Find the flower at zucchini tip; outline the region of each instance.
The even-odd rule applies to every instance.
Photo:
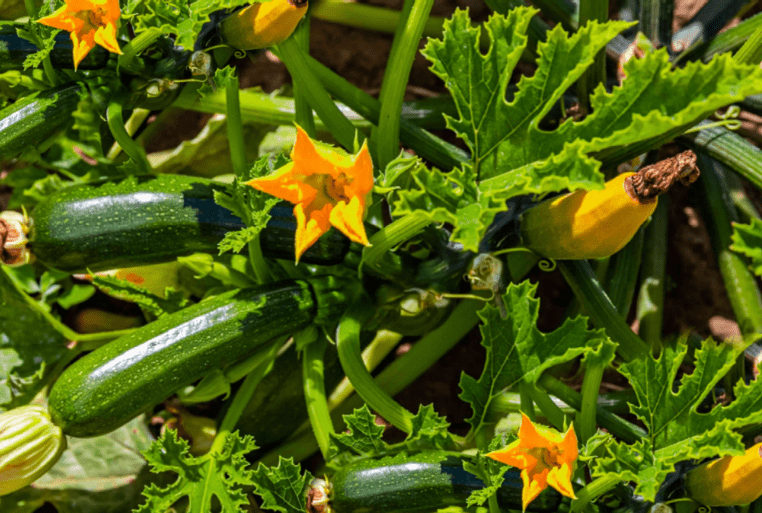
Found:
[[[0,496],[11,493],[32,483],[48,471],[58,460],[66,445],[66,441],[61,429],[53,423],[49,414],[44,407],[39,406],[25,405],[0,414]]]
[[[70,32],[70,37],[73,44],[73,56],[75,68],[97,44],[113,53],[122,54],[116,39],[117,24],[121,14],[118,0],[64,0],[66,4],[47,17],[36,20],[41,24]]]
[[[518,439],[502,449],[486,454],[490,458],[520,469],[523,483],[522,496],[523,510],[549,485],[565,496],[575,499],[571,481],[573,466],[578,455],[577,438],[571,425],[564,435],[542,426],[535,426],[527,416],[522,413],[522,420]]]
[[[267,176],[251,180],[246,183],[256,189],[294,204],[294,214],[297,220],[297,226],[295,246],[297,262],[305,251],[333,226],[339,230],[351,240],[365,245],[369,245],[363,222],[370,193],[373,187],[373,167],[366,141],[356,156],[346,156],[335,151],[317,147],[304,130],[297,125],[297,138],[290,156],[292,161]]]

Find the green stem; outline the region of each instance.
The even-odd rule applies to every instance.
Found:
[[[403,337],[401,334],[386,330],[379,330],[374,338],[362,353],[363,362],[370,373],[381,363],[398,344]],[[349,380],[344,378],[332,392],[328,400],[329,409],[334,410],[340,405],[354,392],[354,388]]]
[[[377,273],[383,274],[384,269],[381,265],[385,254],[390,251],[399,244],[409,239],[424,229],[431,221],[427,215],[420,213],[410,213],[398,219],[369,238],[370,246],[363,249],[362,264]]]
[[[400,136],[403,143],[422,157],[437,165],[447,169],[459,167],[470,159],[469,155],[462,150],[444,141],[425,130],[406,120],[402,120],[400,124]],[[373,123],[378,123],[380,116],[381,107],[380,102],[347,81],[311,57],[304,56],[311,70],[329,92],[353,110]]]
[[[131,138],[138,130],[143,123],[148,117],[150,115],[151,111],[147,109],[135,108],[125,124],[125,130]],[[107,155],[107,158],[113,161],[121,153],[122,148],[119,144],[115,143],[112,147]]]
[[[42,63],[44,72],[51,86],[55,87],[61,84],[59,77],[53,66],[49,55],[46,55],[43,59]],[[25,11],[31,20],[37,18],[38,10],[34,0],[24,0]],[[37,41],[35,42],[41,49],[42,45],[42,40],[35,24],[31,24],[30,29],[34,37]]]
[[[574,513],[586,511],[587,505],[616,487],[622,481],[617,475],[611,474],[607,474],[593,481],[583,488],[575,493],[577,499],[572,502],[570,511]]]
[[[125,152],[139,168],[143,174],[150,174],[152,170],[145,153],[142,147],[136,143],[125,129],[123,115],[123,106],[121,102],[114,98],[108,105],[107,110],[107,122],[110,130],[115,141]]]
[[[697,132],[680,136],[680,140],[687,143],[696,150],[706,154],[732,169],[755,185],[758,189],[762,189],[762,150],[739,135],[723,127],[715,127],[701,130]],[[703,122],[697,126],[703,126],[707,122]]]
[[[565,425],[568,425],[566,414],[563,411],[552,399],[546,391],[535,384],[527,384],[527,391],[530,397],[545,417],[557,430],[562,431]]]
[[[305,94],[302,89],[305,84],[293,82],[293,92],[296,122],[312,138],[316,138],[316,127],[312,109]],[[291,37],[295,40],[305,55],[309,55],[309,47],[310,23],[311,15],[309,11],[303,19]]]
[[[412,421],[413,415],[398,403],[375,382],[362,361],[360,346],[360,335],[362,324],[372,313],[372,307],[367,297],[362,296],[351,305],[340,321],[337,332],[337,349],[343,370],[355,388],[359,396],[373,409],[386,420],[399,429],[409,434],[412,430]]]
[[[689,50],[678,55],[675,63],[681,63],[686,59],[700,59],[707,63],[716,55],[733,51],[741,47],[762,24],[762,14],[758,14],[750,18],[744,20],[734,27],[728,29],[718,34],[708,42],[701,44],[694,50]]]
[[[705,202],[711,214],[710,233],[727,293],[742,334],[748,336],[762,333],[762,297],[757,287],[755,277],[751,274],[743,257],[730,250],[732,231],[731,223],[739,221],[724,183],[724,176],[726,172],[721,165],[700,154],[698,163],[702,171],[702,182],[705,196]]]
[[[153,44],[157,40],[163,36],[161,30],[155,27],[151,27],[137,35],[127,44],[121,48],[122,52],[118,59],[117,71],[125,71],[135,74],[140,74],[146,71],[145,65],[138,55]]]
[[[328,342],[326,338],[321,334],[317,340],[305,346],[302,357],[303,369],[304,391],[309,419],[322,454],[325,461],[329,461],[330,436],[334,431],[326,397],[324,377],[324,363],[323,359]]]
[[[754,205],[745,192],[743,183],[736,173],[731,172],[724,174],[728,192],[742,222],[749,223],[753,219],[762,219],[762,217]]]
[[[241,113],[239,94],[239,80],[234,76],[226,88],[226,115],[227,131],[233,170],[238,177],[247,176],[248,171],[243,124]],[[270,281],[268,269],[260,245],[258,236],[247,243],[249,256],[258,284],[264,284]]]
[[[460,302],[444,323],[419,339],[408,352],[396,359],[375,377],[375,382],[385,393],[394,396],[412,383],[453,347],[478,324],[479,318],[476,312],[485,304],[481,301],[471,299]],[[312,433],[306,434],[288,442],[264,456],[260,461],[268,465],[276,464],[280,456],[293,457],[297,462],[309,456],[318,448]],[[333,418],[341,420],[339,416],[363,405],[363,399],[355,395],[345,401],[334,413]]]
[[[673,12],[674,10],[674,0],[641,0],[640,5],[639,28],[646,36],[657,48],[671,44]]]
[[[605,84],[606,80],[606,57],[605,50],[601,50],[595,57],[593,63],[580,78],[577,84],[577,90],[580,107],[583,113],[589,112],[590,106],[590,95],[599,84]],[[608,0],[580,0],[579,5],[579,26],[582,27],[591,21],[605,22],[608,18]]]
[[[756,29],[734,56],[735,61],[742,64],[759,65],[762,60],[762,25],[756,28]]]
[[[484,429],[480,429],[475,436],[475,441],[479,450],[486,453],[488,451],[489,441],[487,438],[486,433]],[[501,513],[501,510],[497,501],[497,494],[491,493],[488,499],[488,505],[489,513]],[[489,482],[489,477],[490,475],[486,467],[484,459],[480,459],[478,466],[481,474],[481,479],[485,482]]]
[[[377,136],[377,159],[378,167],[383,170],[399,154],[400,114],[407,84],[415,55],[416,55],[425,24],[433,5],[433,0],[405,0],[402,15],[406,22],[398,25],[390,55],[387,65],[379,97],[381,105],[380,117],[377,130],[373,133]]]
[[[636,335],[632,331],[619,314],[599,284],[587,260],[563,260],[558,262],[558,266],[567,282],[580,300],[595,324],[599,327],[604,329],[609,337],[618,344],[617,352],[624,361],[628,362],[643,357],[649,353],[648,346]]]
[[[312,9],[312,15],[321,20],[348,25],[354,27],[388,33],[394,33],[404,18],[401,12],[371,5],[348,2],[341,0],[322,0]],[[422,35],[433,38],[441,36],[445,19],[444,17],[429,16],[425,22]]]
[[[627,319],[633,299],[638,277],[641,267],[645,233],[645,227],[643,225],[624,248],[610,257],[605,288],[606,293],[623,319]]]
[[[290,38],[272,49],[286,66],[295,83],[302,84],[303,91],[309,103],[339,143],[349,151],[353,151],[356,131],[352,124],[337,107],[320,81],[313,73],[304,54],[299,47],[298,43]]]
[[[231,156],[232,166],[236,175],[240,177],[246,176],[248,170],[243,129],[243,125],[241,115],[239,97],[239,83],[238,78],[233,76],[226,88],[226,114],[227,132]]]
[[[521,381],[519,384],[519,391],[521,407],[521,411],[531,420],[534,422],[536,421],[536,416],[534,407],[534,403],[531,396],[529,391],[530,387],[528,383]]]
[[[231,404],[224,416],[211,447],[209,454],[221,454],[224,449],[228,435],[232,432],[256,389],[256,388],[272,367],[274,357],[264,362],[255,368],[244,380],[234,397]]]
[[[633,443],[649,436],[646,431],[599,406],[596,411],[597,424],[604,428],[615,436],[629,443]],[[582,409],[582,395],[569,387],[557,379],[547,374],[544,374],[537,383],[550,393],[572,407],[578,410]]]
[[[606,366],[594,356],[587,358],[581,393],[582,397],[582,403],[580,409],[580,414],[577,418],[575,430],[581,445],[585,445],[589,438],[593,436],[597,429],[597,422],[598,396],[604,372]]]
[[[661,197],[650,223],[645,229],[646,235],[640,287],[638,296],[637,313],[636,317],[639,321],[639,335],[657,354],[661,346],[661,339],[664,311],[664,300],[666,272],[667,225],[668,221],[668,199],[666,195]]]
[[[534,0],[532,3],[543,12],[542,13],[552,20],[561,23],[564,28],[570,32],[575,32],[583,23],[578,21],[581,16],[579,12],[575,12],[575,3],[556,0]],[[580,10],[582,8],[580,4]]]

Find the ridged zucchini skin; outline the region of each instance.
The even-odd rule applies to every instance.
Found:
[[[462,468],[467,457],[458,453],[446,452],[430,452],[407,456],[397,456],[390,458],[358,460],[343,468],[330,479],[329,507],[324,513],[398,513],[418,511],[433,511],[450,506],[466,506],[466,501],[471,492],[484,487],[484,482]],[[523,484],[518,471],[510,469],[505,475],[505,480],[497,494],[498,503],[502,509],[520,510],[522,505],[521,497]],[[546,490],[528,506],[527,511],[557,511],[562,496],[553,490]]]
[[[218,244],[227,232],[243,228],[242,220],[214,202],[214,191],[224,191],[224,186],[201,178],[178,175],[159,175],[150,177],[132,177],[117,183],[89,184],[62,189],[39,203],[30,214],[29,248],[34,256],[51,267],[70,272],[95,271],[163,262],[195,252],[217,253]],[[272,219],[260,235],[261,246],[265,257],[293,259],[296,223],[290,206],[278,205],[271,211]],[[349,248],[349,241],[335,230],[321,238],[301,259],[308,263],[331,264],[341,262]]]
[[[201,378],[210,371],[234,362],[274,338],[292,333],[310,324],[321,316],[321,311],[336,309],[345,300],[340,291],[344,285],[330,276],[307,281],[289,280],[225,293],[172,314],[165,315],[132,333],[117,339],[86,355],[65,370],[50,391],[48,407],[53,421],[65,434],[78,437],[97,436],[114,430],[149,408],[159,403],[181,388]]]
[[[84,83],[76,82],[67,84],[41,92],[36,95],[31,95],[18,100],[0,111],[0,160],[13,158],[26,148],[41,141],[51,134],[60,126],[69,121],[79,102],[87,93],[87,88]]]

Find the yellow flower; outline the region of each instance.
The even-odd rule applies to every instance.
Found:
[[[121,54],[116,37],[117,25],[121,13],[118,0],[65,0],[66,4],[49,16],[39,19],[39,23],[59,29],[69,31],[73,46],[73,56],[75,69],[90,51],[98,44],[113,53]]]
[[[523,481],[522,502],[524,509],[549,485],[567,497],[575,498],[571,482],[573,465],[578,455],[576,435],[571,425],[564,436],[548,428],[535,426],[527,416],[522,413],[522,422],[517,440],[500,450],[486,454],[491,458],[522,470],[521,475]]]
[[[365,142],[358,154],[352,158],[336,152],[317,147],[302,128],[297,125],[297,137],[291,156],[292,161],[268,176],[252,180],[246,183],[258,190],[295,204],[294,213],[297,220],[296,243],[296,260],[333,225],[351,240],[365,245],[369,245],[363,222],[368,197],[373,187],[373,175],[372,162]]]

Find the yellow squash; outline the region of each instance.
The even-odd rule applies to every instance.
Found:
[[[521,232],[523,245],[543,257],[561,260],[597,258],[609,256],[618,251],[632,238],[639,228],[653,213],[657,204],[656,198],[644,204],[631,197],[625,186],[626,179],[636,173],[623,173],[606,183],[603,190],[588,191],[580,190],[555,198],[547,200],[524,212],[521,219]]]
[[[706,506],[730,506],[748,504],[762,496],[762,442],[748,449],[744,455],[738,456],[727,456],[704,464],[689,472],[686,477],[685,486],[688,496],[695,501]]]
[[[221,35],[224,43],[240,50],[250,50],[266,48],[285,41],[292,34],[296,27],[307,11],[308,4],[307,0],[272,0],[262,3],[255,3],[230,15],[221,22],[220,27]]]

